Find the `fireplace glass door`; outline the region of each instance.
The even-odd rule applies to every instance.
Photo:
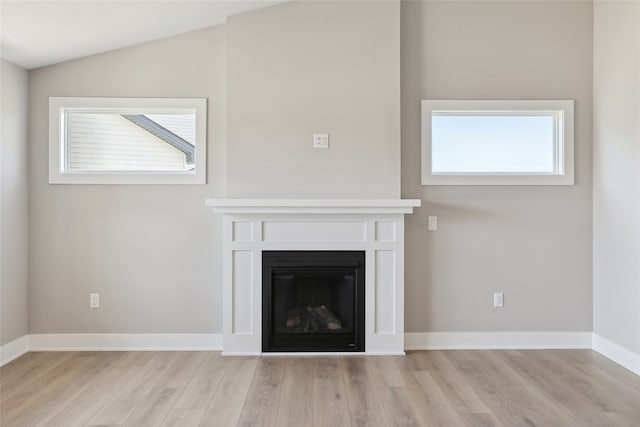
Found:
[[[365,256],[363,251],[263,251],[263,352],[328,351],[346,351],[351,352],[364,351],[364,260]]]

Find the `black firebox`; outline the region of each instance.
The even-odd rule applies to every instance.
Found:
[[[262,282],[263,300],[262,315],[262,352],[364,352],[365,290],[365,251],[263,251],[262,256],[263,275]]]

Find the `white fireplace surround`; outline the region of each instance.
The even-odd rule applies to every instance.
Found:
[[[409,199],[207,199],[205,204],[223,216],[223,355],[256,355],[262,353],[262,327],[261,323],[262,291],[262,250],[345,250],[365,252],[365,354],[404,354],[404,215],[412,213],[414,207],[420,206],[420,200]]]

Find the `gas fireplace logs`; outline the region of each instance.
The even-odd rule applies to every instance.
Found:
[[[342,327],[342,322],[324,305],[313,307],[309,305],[300,305],[288,311],[288,317],[286,323],[287,328],[299,333],[303,332],[308,333],[340,330]]]

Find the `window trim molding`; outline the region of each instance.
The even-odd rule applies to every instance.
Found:
[[[207,134],[207,98],[121,98],[99,97],[49,97],[49,184],[206,184]],[[196,118],[195,171],[138,171],[66,171],[66,148],[64,139],[64,120],[61,113],[68,110],[94,109],[109,112],[123,112],[127,109],[136,110],[142,108],[147,109],[196,109]]]
[[[421,185],[574,185],[574,100],[422,100],[421,105],[422,134],[421,147]],[[432,173],[432,156],[431,135],[432,115],[434,111],[439,112],[498,112],[506,114],[532,114],[538,112],[562,112],[562,120],[558,123],[557,132],[556,157],[558,172],[553,174],[539,173]]]

